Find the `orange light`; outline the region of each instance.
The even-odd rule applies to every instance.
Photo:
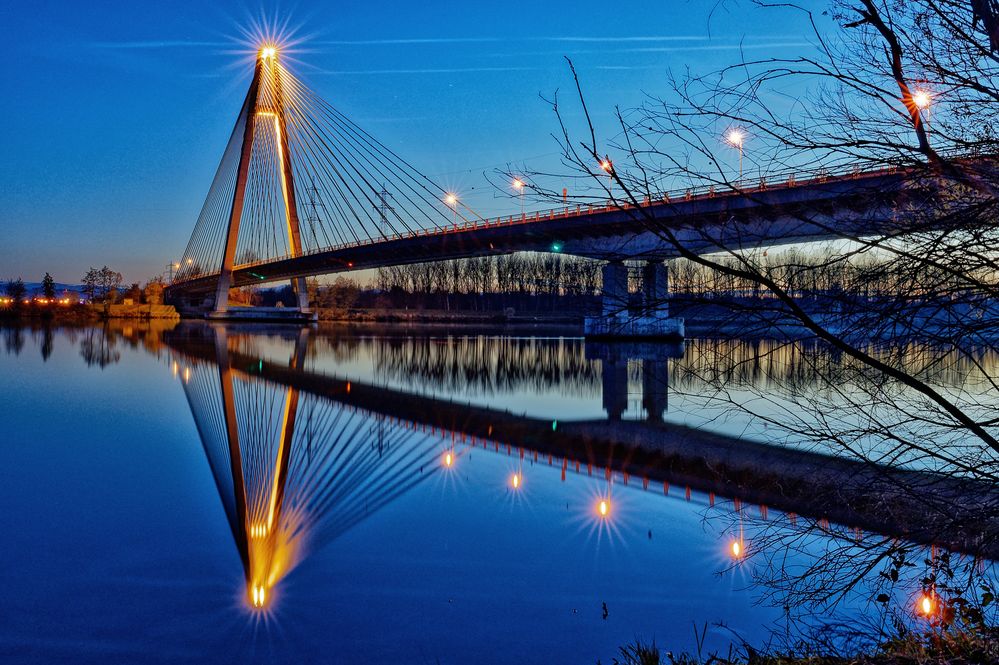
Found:
[[[520,473],[514,473],[510,479],[510,483],[513,489],[517,489],[521,486],[522,480]]]
[[[925,593],[921,595],[917,605],[918,610],[925,616],[930,616],[934,613],[935,605],[932,595]]]
[[[597,507],[597,512],[600,517],[605,518],[609,516],[610,510],[611,508],[609,500],[603,499],[598,502]]]
[[[932,99],[931,94],[924,90],[916,90],[912,95],[912,102],[915,107],[920,110],[925,110],[931,105]]]
[[[734,540],[731,544],[730,549],[732,556],[737,559],[741,558],[743,554],[744,550],[743,544],[738,540]]]
[[[443,459],[443,463],[446,468],[451,468],[454,463],[454,458],[453,453],[449,451],[445,454]]]
[[[251,597],[252,605],[256,608],[261,608],[265,604],[266,598],[266,591],[263,585],[257,585],[252,588],[251,593]]]
[[[266,46],[261,48],[259,54],[261,58],[265,60],[273,58],[276,56],[277,49],[273,46]]]
[[[611,173],[613,169],[613,164],[610,159],[605,159],[600,162],[600,168],[606,172]]]

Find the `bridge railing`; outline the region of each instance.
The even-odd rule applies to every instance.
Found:
[[[644,196],[638,207],[674,204],[723,197],[731,197],[773,190],[810,186],[827,182],[892,175],[910,168],[912,162],[900,162],[894,164],[879,162],[876,168],[864,168],[859,164],[839,169],[822,168],[810,169],[790,169],[756,178],[745,178],[735,181],[696,186]],[[466,219],[454,224],[360,239],[326,247],[316,247],[298,254],[272,257],[234,266],[241,270],[306,256],[427,236],[451,234],[505,226],[543,222],[636,208],[631,202],[614,199],[604,201],[560,207],[526,213],[476,219]],[[219,271],[174,280],[174,284],[217,276]],[[941,155],[948,158],[968,158],[978,156],[964,151]],[[348,270],[354,268],[348,261],[343,268]]]

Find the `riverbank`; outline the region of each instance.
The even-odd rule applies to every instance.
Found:
[[[551,330],[555,333],[538,333],[580,337],[584,334],[584,315],[539,312],[517,313],[512,310],[488,311],[455,311],[428,309],[382,309],[354,308],[349,310],[319,308],[317,312],[319,323],[347,327],[380,325],[427,328],[442,327],[463,331],[487,328],[504,331]],[[765,312],[758,312],[751,316],[718,306],[679,309],[673,314],[685,319],[686,332],[688,337],[742,335],[761,336],[776,335],[784,337],[806,333],[804,329],[784,317],[764,316]]]
[[[868,649],[856,649],[851,653],[829,653],[830,647],[820,648],[817,643],[833,644],[835,637],[824,636],[812,644],[803,644],[786,651],[762,652],[744,643],[737,653],[720,654],[700,654],[676,653],[659,647],[654,640],[647,642],[640,639],[619,648],[619,654],[611,662],[615,665],[868,665],[898,665],[999,664],[999,628],[985,625],[959,627],[935,625],[918,630],[902,629],[899,635],[883,641]]]
[[[0,320],[19,321],[48,321],[59,324],[72,325],[91,323],[112,319],[141,320],[165,320],[180,321],[180,316],[173,306],[146,304],[117,304],[109,305],[97,304],[43,305],[30,303],[14,307],[0,308]]]

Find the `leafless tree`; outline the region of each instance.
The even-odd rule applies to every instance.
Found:
[[[738,390],[710,365],[700,369],[714,390],[702,398],[719,408],[749,412],[775,442],[818,447],[879,467],[917,467],[948,478],[967,478],[993,488],[999,472],[998,367],[981,360],[994,352],[998,335],[999,141],[993,127],[999,104],[995,3],[960,0],[830,0],[827,10],[837,29],[830,35],[807,8],[763,1],[728,4],[742,11],[799,11],[814,28],[814,48],[799,57],[744,60],[709,75],[671,76],[668,96],[650,98],[639,108],[617,111],[613,134],[602,137],[587,108],[584,82],[569,61],[583,123],[573,126],[558,94],[552,100],[566,172],[531,174],[528,185],[537,199],[562,202],[561,183],[569,176],[591,184],[576,195],[579,204],[608,199],[658,238],[674,257],[671,274],[679,289],[708,302],[713,294],[729,293],[728,318],[715,333],[777,337],[782,345],[819,344],[843,360],[835,367],[809,365],[822,386],[791,391],[770,409],[759,409],[769,390]],[[909,584],[949,594],[949,608],[968,612],[953,620],[982,620],[994,606],[979,560],[918,556],[919,550],[896,540],[839,538],[821,520],[811,524],[763,524],[758,536],[759,576],[771,598],[791,611],[827,612],[860,587],[887,603],[883,585]],[[890,197],[880,190],[863,192],[867,204],[851,211],[851,224],[839,224],[835,213],[818,207],[782,211],[801,223],[823,228],[831,240],[818,250],[813,246],[777,251],[745,235],[746,215],[731,214],[711,226],[685,224],[653,212],[671,207],[684,190],[718,196],[730,193],[764,207],[774,186],[789,187],[805,179],[848,178],[857,170],[890,174],[900,185]],[[975,385],[945,389],[939,377],[959,365],[974,366]],[[732,162],[736,152],[718,138],[734,128],[746,142],[746,166],[740,174]],[[903,488],[917,505],[946,513],[947,505],[930,502],[919,487]],[[982,515],[999,518],[993,492],[978,498]],[[791,568],[785,555],[795,548],[810,562]],[[980,533],[983,542],[995,543],[999,530]]]

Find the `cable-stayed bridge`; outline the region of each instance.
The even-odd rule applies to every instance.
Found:
[[[893,211],[932,195],[932,188],[913,184],[909,168],[852,169],[839,175],[821,171],[778,174],[752,184],[719,191],[712,187],[646,194],[642,200],[587,204],[491,219],[480,217],[304,85],[283,64],[276,48],[266,47],[258,54],[251,83],[189,242],[166,296],[184,309],[222,318],[232,316],[227,295],[232,287],[290,281],[297,294],[294,310],[309,318],[304,277],[385,266],[529,251],[558,252],[603,260],[603,314],[590,326],[593,333],[683,336],[682,320],[668,319],[666,259],[676,256],[678,245],[697,253],[904,231]],[[625,324],[628,294],[626,260],[644,260],[643,287],[647,300],[658,307],[641,325]]]

